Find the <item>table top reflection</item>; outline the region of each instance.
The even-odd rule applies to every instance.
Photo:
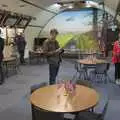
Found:
[[[88,65],[86,64],[92,65],[104,63],[107,63],[107,61],[102,59],[92,58],[86,58],[84,59],[80,59],[76,61],[81,64],[85,64]]]
[[[58,92],[57,85],[49,85],[51,86],[44,87],[39,89],[34,92],[33,93],[30,98],[31,103],[39,108],[49,111],[54,112],[76,112],[85,110],[90,108],[94,106],[98,103],[99,99],[99,96],[97,92],[93,89],[79,85],[76,85],[76,91],[74,96],[65,96],[64,92],[66,91],[64,89],[60,89]],[[59,98],[58,96],[59,93]]]

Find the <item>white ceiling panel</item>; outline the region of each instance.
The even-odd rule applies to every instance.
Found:
[[[20,0],[0,0],[0,8],[2,9],[9,10],[11,11],[20,13],[34,16],[40,12],[41,11],[40,9],[33,6],[25,3]],[[46,8],[51,5],[57,2],[58,1],[71,1],[69,0],[27,0],[25,1],[32,2],[34,4],[35,4],[44,8],[46,7]],[[103,0],[105,1],[105,5],[108,5],[106,6],[113,10],[116,10],[119,0]],[[92,0],[95,1],[102,1],[100,0]],[[20,7],[20,6],[24,6],[25,7]],[[73,1],[77,1],[79,0],[75,0]]]
[[[54,14],[51,15],[51,13],[43,11],[41,9],[26,3],[21,1],[22,0],[0,0],[0,9],[3,9],[19,13],[32,16],[38,17],[36,21],[32,22],[36,25],[42,25],[47,22],[49,18],[50,20],[50,16],[52,17]],[[54,7],[56,6],[50,6],[53,4],[57,2],[58,1],[67,1],[65,0],[24,0],[30,2],[43,8],[45,8],[55,12],[59,12],[59,10]],[[105,2],[105,4],[110,10],[115,11],[117,7],[119,0],[104,0]],[[102,1],[100,0],[92,0],[95,1]],[[75,0],[73,1],[77,1],[79,0]],[[66,0],[69,1],[71,0]]]
[[[28,15],[35,16],[33,15],[37,13],[40,12],[40,9],[37,8],[22,2],[19,0],[0,0],[0,9],[6,10],[19,13]],[[24,7],[21,7],[22,6]]]
[[[118,4],[120,1],[120,0],[105,0],[105,5],[110,9],[116,11]]]
[[[40,6],[47,7],[50,5],[51,5],[57,2],[57,0],[26,0]]]

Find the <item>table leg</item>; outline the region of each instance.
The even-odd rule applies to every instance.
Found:
[[[88,68],[87,67],[83,68],[85,69],[84,76],[84,80],[88,80],[89,79],[88,74]]]
[[[6,61],[6,73],[5,73],[8,78],[8,63]]]

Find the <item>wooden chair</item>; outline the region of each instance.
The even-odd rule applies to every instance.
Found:
[[[39,63],[39,58],[40,56],[39,55],[34,53],[35,52],[29,51],[29,63],[31,64],[36,63],[34,64],[38,63],[37,64]]]
[[[81,63],[80,65],[77,61],[74,65],[76,72],[74,76],[73,77],[74,80],[76,78],[77,79],[77,74],[79,74],[79,77],[78,78],[81,79],[87,79],[87,72],[85,68],[81,66]]]
[[[100,81],[104,81],[104,83],[107,83],[107,79],[108,77],[107,72],[109,69],[110,64],[108,63],[99,63],[101,64],[97,64],[95,70],[91,71],[91,78],[91,79],[94,79],[94,78],[92,78],[92,76],[95,76],[95,79],[97,81],[100,80]]]
[[[19,62],[17,58],[14,59],[9,61],[7,61],[3,62],[3,66],[5,71],[5,74],[7,77],[12,74],[17,74],[18,71],[20,71],[19,64]]]

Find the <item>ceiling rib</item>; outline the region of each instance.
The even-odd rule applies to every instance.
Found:
[[[41,6],[35,4],[26,0],[19,0],[25,3],[35,7],[45,11],[50,13],[57,14],[56,12],[49,10]]]
[[[116,13],[114,19],[115,21],[117,17],[118,14],[119,16],[120,8],[120,1],[119,1],[116,11]]]
[[[29,24],[31,25],[27,25],[30,27],[34,27],[43,28],[43,26],[33,25]]]

